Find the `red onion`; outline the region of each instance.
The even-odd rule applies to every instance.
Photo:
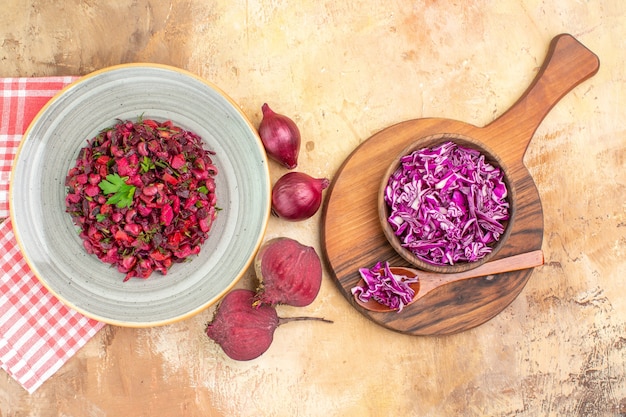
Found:
[[[262,106],[263,118],[259,126],[258,131],[268,156],[290,169],[297,167],[297,162],[301,141],[301,136],[298,128],[294,121],[286,116],[276,113],[270,109],[266,102]]]
[[[272,212],[279,217],[289,221],[298,221],[310,218],[318,211],[322,201],[322,190],[329,186],[329,180],[325,178],[318,179],[301,172],[289,172],[280,178],[273,187],[272,194]]]

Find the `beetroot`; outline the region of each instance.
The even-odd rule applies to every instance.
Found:
[[[259,283],[256,299],[257,304],[267,304],[271,305],[284,304],[299,307],[306,306],[312,303],[320,290],[322,278],[322,268],[320,259],[314,248],[306,246],[291,238],[281,237],[269,240],[262,245],[255,258],[255,270]]]
[[[253,291],[245,289],[236,289],[227,294],[220,303],[212,321],[207,324],[206,331],[207,336],[221,346],[226,355],[235,360],[244,361],[255,359],[268,350],[272,342],[275,330],[281,325],[290,321],[315,320],[333,323],[323,318],[307,317],[299,317],[283,318],[279,317],[274,307],[269,305],[261,305],[253,306],[255,295]]]

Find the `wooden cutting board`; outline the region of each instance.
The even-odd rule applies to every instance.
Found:
[[[507,170],[517,201],[517,211],[512,231],[505,245],[494,259],[501,258],[541,248],[543,235],[543,212],[540,198],[535,184],[523,162],[523,156],[534,133],[545,116],[561,98],[579,84],[594,75],[599,69],[599,58],[569,34],[563,34],[554,38],[550,45],[544,64],[530,87],[508,111],[485,127],[477,127],[460,121],[438,118],[428,118],[405,121],[378,132],[353,151],[339,169],[328,190],[322,214],[322,248],[329,270],[339,289],[351,305],[374,322],[392,330],[413,335],[437,335],[450,334],[473,328],[495,317],[518,296],[531,276],[532,269],[500,274],[494,277],[472,279],[442,286],[400,312],[373,312],[360,307],[354,300],[351,290],[360,279],[358,268],[373,266],[378,261],[387,261],[393,266],[410,266],[390,245],[382,231],[377,210],[378,191],[385,171],[396,155],[413,142],[424,137],[437,134],[446,134],[467,136],[479,142],[501,159]]]

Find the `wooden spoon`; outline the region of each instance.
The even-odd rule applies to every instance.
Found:
[[[470,270],[462,272],[445,274],[422,271],[407,267],[391,267],[391,270],[394,275],[402,275],[411,278],[417,275],[420,280],[416,283],[410,284],[411,288],[416,292],[410,304],[423,297],[431,291],[441,286],[458,281],[481,277],[492,278],[497,274],[531,268],[542,265],[545,261],[541,249],[488,262]],[[378,312],[389,312],[395,310],[372,299],[366,302],[360,300],[358,296],[354,296],[356,303],[368,310]],[[357,285],[360,286],[366,286],[365,282],[362,278]]]

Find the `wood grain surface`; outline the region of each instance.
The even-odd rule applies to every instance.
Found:
[[[397,254],[383,233],[378,215],[378,204],[381,181],[388,167],[402,150],[434,135],[461,135],[474,140],[501,160],[511,184],[515,207],[510,234],[495,259],[541,249],[543,234],[543,214],[539,195],[530,174],[523,163],[523,156],[535,131],[549,110],[570,90],[597,72],[599,65],[598,57],[567,33],[554,37],[542,68],[533,83],[516,104],[490,125],[480,128],[458,121],[443,119],[423,119],[411,120],[383,130],[373,136],[361,145],[348,157],[331,184],[323,214],[322,241],[326,259],[340,289],[352,305],[375,322],[396,331],[417,335],[449,334],[469,329],[483,323],[492,318],[510,304],[524,287],[531,274],[531,269],[500,274],[495,279],[454,282],[444,285],[408,306],[399,315],[366,310],[355,302],[350,290],[360,281],[359,268],[370,268],[378,262],[388,262],[394,266],[412,266]]]

